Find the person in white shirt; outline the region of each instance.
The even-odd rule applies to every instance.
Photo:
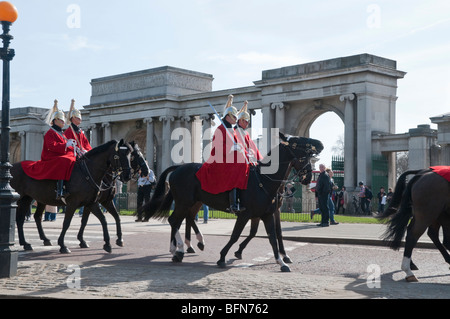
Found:
[[[141,172],[139,172],[140,176],[138,180],[137,203],[137,211],[146,203],[150,201],[150,196],[152,187],[154,186],[156,182],[156,178],[154,173],[150,168],[148,176],[142,176]],[[136,222],[138,222],[142,221],[142,217],[143,216],[138,213],[137,214],[137,218]]]

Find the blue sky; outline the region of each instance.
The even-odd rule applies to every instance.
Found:
[[[214,74],[213,91],[253,85],[253,81],[260,80],[262,70],[363,53],[368,53],[396,60],[399,69],[409,73],[399,82],[397,108],[397,132],[402,133],[420,124],[430,124],[429,117],[450,111],[450,1],[401,1],[352,0],[346,1],[248,0],[244,1],[194,0],[148,1],[84,0],[11,0],[19,11],[19,17],[12,27],[11,33],[15,38],[10,46],[17,51],[11,66],[11,107],[34,106],[51,108],[53,99],[57,98],[64,109],[68,109],[72,98],[76,98],[78,107],[89,104],[91,91],[90,79],[167,65]],[[333,147],[333,136],[321,136],[317,128],[321,122],[338,122],[332,135],[342,134],[343,126],[335,116],[328,114],[320,118],[313,127],[311,136],[321,139],[330,139],[329,148]]]

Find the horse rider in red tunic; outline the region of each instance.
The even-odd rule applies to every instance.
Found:
[[[240,207],[239,202],[239,190],[246,190],[249,174],[249,163],[245,149],[238,141],[235,130],[231,127],[237,122],[237,110],[232,104],[234,96],[230,95],[223,115],[222,124],[218,127],[214,133],[212,144],[211,154],[209,158],[202,166],[196,174],[201,184],[201,189],[209,193],[217,194],[229,191],[230,208],[229,211],[236,214],[244,211],[245,207]]]
[[[240,144],[244,146],[248,154],[248,157],[250,164],[255,166],[258,165],[258,161],[262,161],[263,157],[260,153],[256,145],[251,138],[249,134],[246,130],[248,127],[250,120],[250,115],[248,112],[248,101],[244,101],[244,105],[238,114],[237,119],[237,124],[235,127],[237,137]]]
[[[80,156],[91,150],[92,148],[88,140],[83,131],[80,127],[82,120],[81,112],[75,108],[75,101],[76,100],[72,99],[70,109],[67,118],[67,123],[69,124],[69,128],[65,130],[64,135],[68,140],[74,139],[77,143],[77,147],[76,150],[78,155]]]
[[[34,162],[28,161],[22,162],[22,167],[25,173],[32,178],[39,180],[57,180],[56,199],[60,199],[64,202],[69,193],[64,191],[64,182],[69,180],[76,160],[75,151],[76,141],[72,139],[67,139],[63,134],[63,128],[65,124],[65,115],[63,111],[59,110],[57,105],[58,101],[55,100],[54,108],[49,112],[46,121],[51,127],[44,136],[44,143],[40,161]]]

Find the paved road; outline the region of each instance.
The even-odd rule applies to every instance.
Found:
[[[309,235],[311,240],[286,240],[286,246],[294,262],[291,266],[292,273],[281,273],[273,260],[267,238],[255,238],[245,252],[243,260],[237,260],[232,256],[237,246],[233,247],[228,257],[229,268],[221,269],[214,265],[218,258],[218,250],[229,240],[224,235],[231,233],[233,222],[212,220],[206,225],[199,224],[206,237],[206,251],[186,256],[182,264],[172,264],[168,250],[168,225],[161,222],[135,223],[132,217],[123,217],[125,248],[114,247],[111,254],[104,252],[100,226],[93,218],[84,235],[91,247],[85,251],[77,247],[78,243],[75,237],[79,226],[79,217],[74,217],[73,224],[65,242],[73,252],[69,255],[60,255],[57,247],[43,247],[37,237],[33,222],[25,224],[27,237],[36,249],[32,252],[20,252],[18,276],[10,279],[0,279],[0,295],[9,296],[70,298],[142,298],[247,299],[288,298],[450,298],[450,278],[448,268],[437,251],[428,249],[415,249],[414,258],[422,269],[416,273],[421,282],[414,284],[404,283],[404,275],[399,269],[402,254],[380,246],[341,243],[346,238],[355,239],[356,235],[348,233],[354,228],[341,225],[330,227],[325,232],[311,224],[284,224],[285,234],[292,239],[297,232],[299,237]],[[47,234],[55,244],[60,230],[60,222],[44,224]],[[115,229],[113,220],[108,216],[110,232],[113,240]],[[327,237],[337,243],[317,243],[318,239]],[[336,238],[331,238],[326,232],[334,232]],[[377,235],[381,228],[370,230]],[[371,236],[376,239],[366,231],[365,241]],[[381,278],[379,282],[371,278]]]

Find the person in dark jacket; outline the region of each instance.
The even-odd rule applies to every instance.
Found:
[[[322,218],[321,223],[316,226],[323,227],[329,227],[329,213],[328,202],[330,194],[331,188],[331,183],[329,175],[327,174],[325,165],[321,164],[319,166],[320,173],[316,187],[316,192],[317,192],[319,208],[322,214]]]

